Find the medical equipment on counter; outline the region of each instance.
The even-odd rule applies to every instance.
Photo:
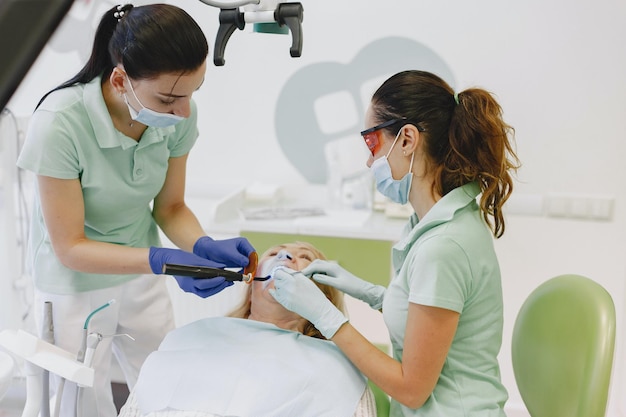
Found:
[[[259,281],[264,281],[270,279],[272,276],[256,277],[251,273],[241,273],[215,268],[189,265],[169,264],[165,264],[163,268],[163,274],[174,275],[211,279],[209,278],[223,277],[227,281],[242,281],[249,284],[254,280]]]
[[[303,19],[303,5],[298,2],[283,2],[279,0],[238,0],[231,2],[211,0],[199,0],[205,4],[220,8],[219,20],[220,24],[216,38],[214,52],[214,65],[223,66],[225,62],[224,55],[226,44],[235,29],[243,30],[246,23],[253,23],[257,31],[281,33],[281,28],[287,26],[292,34],[292,44],[290,48],[290,57],[300,57],[302,50],[302,30],[301,23]]]

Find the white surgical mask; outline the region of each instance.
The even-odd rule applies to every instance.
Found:
[[[393,149],[399,137],[401,131],[400,129],[390,149],[386,155],[373,161],[371,167],[376,183],[376,187],[379,192],[393,201],[400,204],[406,204],[408,201],[413,175],[412,170],[414,154],[411,155],[411,161],[409,171],[404,177],[399,180],[395,180],[392,175],[391,168],[388,161],[388,157]]]
[[[162,128],[172,126],[183,120],[184,117],[168,113],[162,113],[149,109],[142,104],[136,95],[128,77],[131,92],[137,101],[142,107],[138,113],[128,102],[126,95],[124,95],[124,98],[129,110],[132,119],[147,126],[157,127]]]

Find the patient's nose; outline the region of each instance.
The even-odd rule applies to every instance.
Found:
[[[284,250],[281,250],[277,253],[276,258],[279,260],[287,261],[288,259],[289,261],[293,260],[293,255],[291,255],[288,251],[283,249]]]

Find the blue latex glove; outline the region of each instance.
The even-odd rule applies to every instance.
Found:
[[[340,310],[336,308],[311,279],[299,272],[287,269],[278,269],[273,272],[274,284],[275,289],[270,289],[269,292],[281,305],[308,320],[328,339],[332,338],[340,327],[348,320]]]
[[[206,259],[224,264],[227,267],[248,267],[250,254],[256,251],[246,238],[241,237],[222,240],[215,240],[207,236],[198,239],[194,245],[193,249],[193,253]]]
[[[224,264],[219,263],[208,260],[191,253],[177,249],[151,247],[149,254],[149,263],[154,274],[163,274],[164,264],[176,264],[217,268],[224,268]],[[206,298],[217,293],[234,284],[232,281],[227,281],[222,277],[218,277],[207,279],[182,276],[174,276],[180,288],[186,292],[193,293],[203,298]]]
[[[379,310],[382,306],[386,288],[382,286],[373,284],[357,277],[335,263],[317,259],[319,260],[315,260],[301,271],[304,275],[309,276],[317,282],[334,287],[351,296],[367,303],[373,308]]]

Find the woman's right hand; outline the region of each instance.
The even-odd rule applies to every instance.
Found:
[[[172,264],[209,267],[222,269],[226,265],[219,263],[210,261],[195,254],[178,249],[151,247],[149,254],[149,263],[154,274],[164,274],[164,268],[165,264]],[[174,276],[180,288],[186,292],[193,293],[203,298],[211,296],[232,285],[233,281],[226,281],[223,277],[207,278],[197,278],[185,276],[178,276]]]
[[[287,309],[296,313],[312,323],[322,334],[326,338],[330,340],[341,326],[348,321],[344,314],[340,311],[337,308],[315,284],[310,278],[297,271],[291,270],[287,268],[277,268],[273,274],[274,280],[274,287],[268,290],[270,294],[282,305]]]
[[[369,304],[373,309],[381,309],[386,287],[376,285],[357,277],[346,270],[336,263],[317,259],[300,271],[305,275],[310,277],[317,282],[334,287],[353,297],[361,300]]]

